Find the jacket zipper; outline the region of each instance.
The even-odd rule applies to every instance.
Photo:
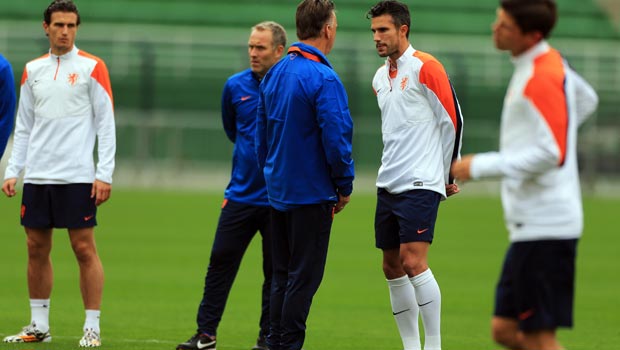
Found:
[[[59,69],[60,63],[60,59],[61,58],[57,57],[57,68],[54,76],[54,80],[56,80]]]

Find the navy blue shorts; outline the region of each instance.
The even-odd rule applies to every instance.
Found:
[[[377,203],[375,217],[375,231],[376,247],[383,250],[399,248],[402,243],[416,242],[420,241],[432,243],[434,236],[434,228],[441,196],[439,193],[427,190],[413,190],[398,194],[391,194],[386,190],[382,188],[378,188],[377,195]]]
[[[517,320],[519,324],[519,329],[525,332],[532,331],[555,329],[559,327],[572,327],[576,253],[578,239],[570,240],[550,240],[519,242],[512,243],[506,255],[501,275],[497,285],[494,315]]]
[[[95,198],[91,198],[92,184],[39,185],[26,183],[24,184],[21,211],[21,224],[26,227],[35,228],[84,228],[96,226],[96,214],[97,208],[95,204]]]

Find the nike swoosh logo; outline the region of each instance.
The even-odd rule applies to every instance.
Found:
[[[86,216],[84,217],[84,221],[88,221],[94,217],[94,215],[89,215],[91,216]]]
[[[426,229],[419,229],[417,230],[417,234],[421,234],[429,230],[429,228],[424,228]]]
[[[203,343],[199,340],[196,345],[198,349],[203,349],[207,347],[215,344],[217,342],[214,340],[212,341],[207,343]]]
[[[519,320],[523,321],[529,318],[534,314],[534,310],[532,309],[530,309],[526,311],[519,314],[518,316]]]
[[[418,304],[419,307],[421,307],[429,304],[433,302],[432,300],[428,302],[423,304]]]
[[[251,98],[251,96],[249,95],[247,96],[245,96],[241,97],[241,101],[245,101]]]
[[[401,311],[395,312],[393,312],[393,314],[394,316],[405,312],[410,310],[411,309],[406,309]]]

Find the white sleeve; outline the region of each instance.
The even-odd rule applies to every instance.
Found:
[[[578,74],[571,69],[567,69],[568,78],[573,84],[575,92],[575,108],[578,124],[580,125],[596,110],[598,103],[598,95],[589,83]]]
[[[531,126],[529,135],[522,135],[529,140],[526,147],[522,147],[517,150],[513,149],[505,152],[493,152],[476,155],[472,161],[471,170],[471,174],[473,178],[495,177],[508,177],[518,179],[526,179],[535,177],[546,172],[555,167],[557,167],[560,161],[560,151],[552,133],[541,114],[529,100],[524,99],[522,108],[523,114],[519,117],[527,120]]]
[[[95,69],[98,71],[95,75],[91,77],[90,84],[91,101],[93,108],[94,120],[97,136],[98,162],[96,169],[96,179],[107,183],[112,183],[112,177],[115,165],[115,158],[116,142],[114,112],[112,93],[107,69],[102,61],[97,63],[101,66]]]
[[[34,123],[34,102],[32,89],[27,78],[21,86],[18,110],[16,118],[16,121],[12,152],[5,173],[5,179],[12,178],[19,178],[24,169],[27,158],[27,154],[30,136]]]

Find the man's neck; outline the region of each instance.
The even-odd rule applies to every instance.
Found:
[[[300,40],[300,42],[310,46],[312,46],[317,49],[323,53],[323,55],[327,55],[328,45],[327,41],[323,39],[308,39],[304,40]]]

